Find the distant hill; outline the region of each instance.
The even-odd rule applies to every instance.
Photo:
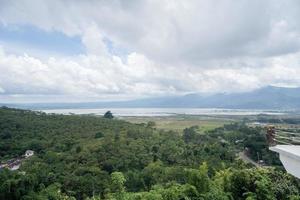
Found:
[[[182,96],[174,96],[154,98],[140,99],[127,101],[111,102],[96,102],[74,103],[54,103],[26,104],[15,104],[5,105],[8,106],[21,108],[38,109],[81,108],[119,108],[123,107],[130,108],[169,108],[217,108],[252,109],[300,109],[300,88],[288,88],[270,86],[248,92],[240,93],[223,93],[211,95],[195,94],[190,94]]]

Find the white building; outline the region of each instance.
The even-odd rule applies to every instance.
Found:
[[[28,150],[25,152],[25,156],[24,154],[25,158],[26,158],[30,157],[34,155],[34,151],[30,150]]]
[[[272,151],[279,153],[280,159],[282,163],[287,171],[289,173],[298,178],[300,178],[300,145],[278,145],[268,148]]]
[[[21,164],[22,163],[17,163],[19,164],[12,165],[9,169],[13,171],[16,170],[18,170],[20,168]]]

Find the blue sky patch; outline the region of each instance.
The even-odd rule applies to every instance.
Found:
[[[7,45],[11,44],[15,46],[21,46],[47,52],[47,53],[52,52],[55,54],[66,55],[70,55],[84,54],[86,51],[84,45],[83,45],[79,36],[70,37],[60,32],[54,31],[48,32],[37,28],[33,26],[23,25],[22,26],[18,25],[0,25],[0,41]]]

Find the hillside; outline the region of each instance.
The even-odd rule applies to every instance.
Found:
[[[279,158],[268,152],[264,135],[259,128],[251,128],[241,124],[231,124],[206,132],[199,132],[197,127],[188,128],[181,132],[164,131],[154,129],[152,123],[144,124],[133,124],[120,120],[91,116],[80,116],[48,115],[44,113],[5,108],[0,108],[0,159],[3,163],[12,158],[20,156],[28,149],[35,151],[34,155],[23,162],[19,170],[11,171],[5,168],[0,169],[0,199],[7,200],[27,199],[36,200],[43,199],[66,200],[77,199],[81,200],[97,199],[134,200],[147,199],[151,200],[202,199],[206,200],[255,199],[300,199],[298,181],[284,172],[273,168],[253,168],[237,160],[236,153],[247,147],[256,155],[257,151],[267,163],[271,164]],[[236,140],[244,141],[236,145]]]

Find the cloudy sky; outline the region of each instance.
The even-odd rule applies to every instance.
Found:
[[[0,102],[44,102],[114,100],[185,94],[197,92],[211,93],[248,91],[269,85],[292,87],[300,86],[300,0],[294,0],[194,0],[185,1],[171,0],[62,0],[0,0]]]

